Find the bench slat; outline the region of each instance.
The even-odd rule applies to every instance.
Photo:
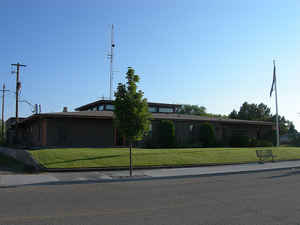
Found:
[[[272,157],[272,161],[274,161],[274,157],[275,157],[271,149],[268,149],[264,150],[256,150],[256,154],[260,161],[262,161],[266,158]]]

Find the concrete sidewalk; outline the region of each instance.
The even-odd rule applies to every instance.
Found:
[[[26,185],[43,184],[60,184],[94,182],[104,182],[123,181],[147,179],[174,178],[186,177],[201,176],[224,175],[228,174],[245,173],[264,171],[282,170],[300,168],[300,160],[295,161],[287,161],[271,163],[266,163],[262,164],[256,163],[237,165],[211,166],[205,167],[182,168],[160,169],[134,170],[133,177],[129,177],[129,172],[124,170],[120,171],[103,171],[81,172],[58,172],[52,173],[30,174],[10,174],[0,175],[0,187],[10,187]]]

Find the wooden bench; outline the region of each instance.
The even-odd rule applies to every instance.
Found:
[[[272,162],[274,162],[274,157],[276,157],[273,153],[271,149],[268,149],[264,150],[256,150],[256,154],[262,164],[264,161],[264,159],[272,157]]]

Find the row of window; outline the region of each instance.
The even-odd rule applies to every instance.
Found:
[[[98,105],[100,106],[96,106],[94,107],[87,110],[89,111],[103,111],[104,109],[104,105]],[[106,110],[111,110],[111,111],[115,109],[114,105],[106,105]]]
[[[157,111],[157,107],[149,107],[149,112],[156,113],[154,112],[167,113],[174,113],[173,108],[162,107],[158,107],[158,109]],[[89,111],[103,111],[104,109],[104,105],[100,105],[89,109]],[[113,111],[115,108],[115,106],[113,105],[109,105],[109,104],[105,106],[105,110]]]

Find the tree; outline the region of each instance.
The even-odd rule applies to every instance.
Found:
[[[248,102],[244,102],[239,111],[234,110],[229,114],[229,118],[233,119],[248,120],[266,121],[276,123],[276,115],[272,115],[271,112],[270,108],[266,105],[262,103],[258,104],[258,105],[253,103],[251,104],[246,103]],[[279,132],[281,136],[287,133],[290,126],[292,122],[288,120],[286,120],[284,116],[282,116],[278,115],[279,128]]]
[[[207,114],[206,112],[206,108],[203,106],[194,105],[190,105],[186,104],[187,105],[183,105],[179,111],[180,114],[198,115],[202,116]]]
[[[120,83],[118,85],[117,92],[114,93],[116,98],[114,102],[115,108],[114,115],[115,113],[115,124],[119,131],[126,139],[129,145],[130,155],[130,176],[132,176],[132,146],[133,142],[141,140],[143,136],[147,134],[149,130],[151,114],[148,112],[148,108],[147,99],[142,97],[144,93],[141,90],[137,91],[137,85],[135,84],[139,82],[139,76],[135,75],[135,71],[129,66],[126,77],[127,81],[127,85]]]
[[[287,132],[290,138],[291,137],[293,139],[295,139],[297,137],[298,133],[298,132],[295,128],[294,123],[293,125],[292,121],[289,127],[288,132]]]
[[[236,110],[234,110],[227,116],[231,119],[238,119],[238,114]]]
[[[244,102],[242,106],[240,108],[239,112],[236,112],[236,110],[234,110],[229,114],[229,118],[235,119],[248,120],[259,120],[265,121],[269,119],[272,116],[270,112],[271,110],[265,104],[261,103],[258,105],[253,103],[251,104],[246,103],[248,102]]]
[[[207,113],[206,111],[206,107],[202,106],[194,105],[185,104],[187,105],[183,105],[179,110],[178,113],[182,114],[193,115],[203,116],[210,117],[227,118],[227,116],[225,115],[215,114],[211,113]]]

